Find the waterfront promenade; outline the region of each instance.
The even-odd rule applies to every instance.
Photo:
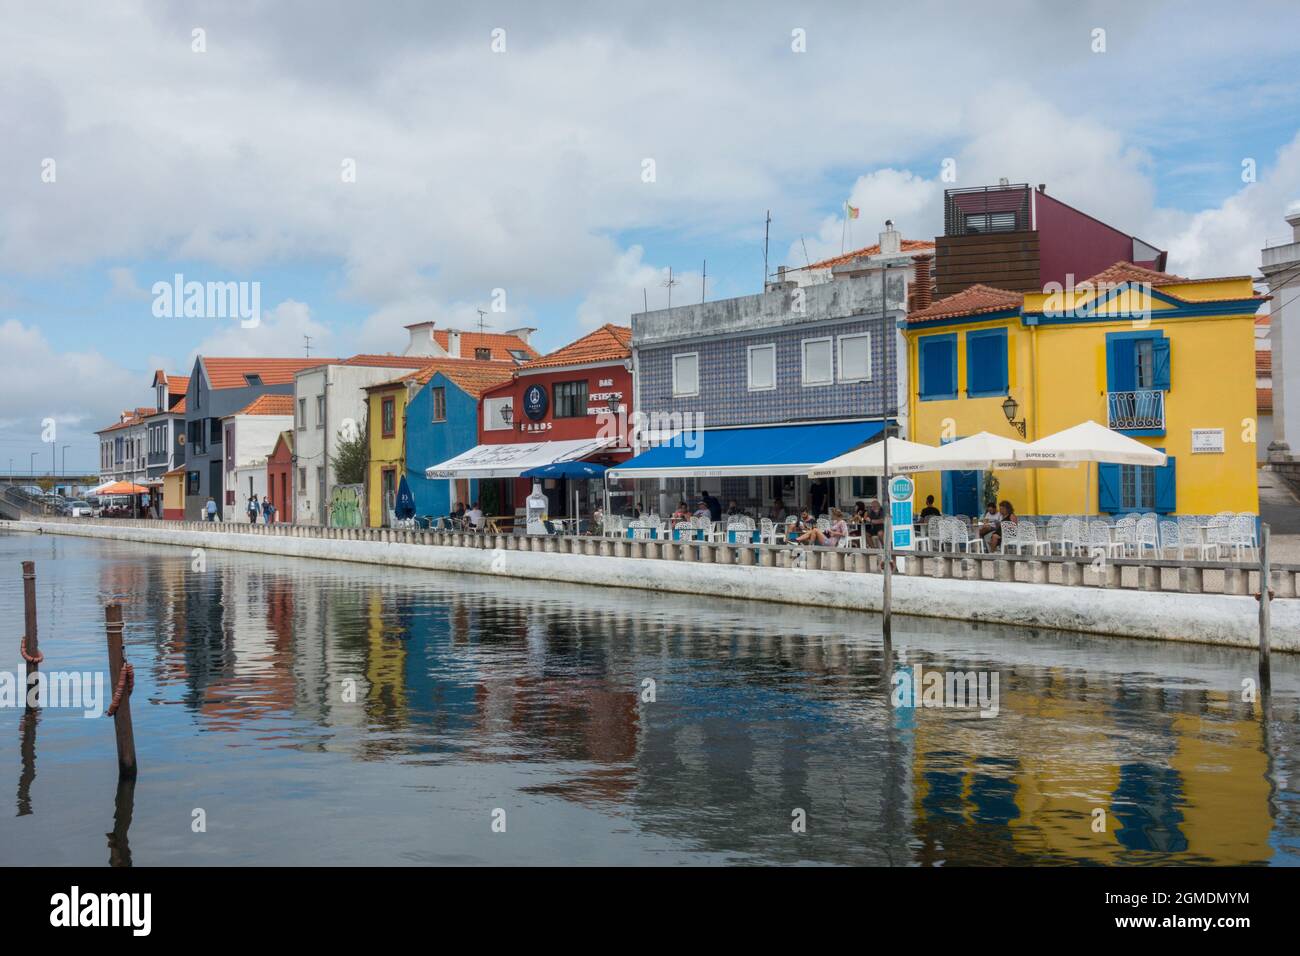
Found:
[[[497,535],[398,530],[118,520],[96,523],[83,520],[52,519],[8,523],[13,531],[75,535],[192,548],[197,547],[591,585],[714,596],[872,612],[880,611],[883,591],[878,552],[772,546],[660,542],[591,537]],[[1247,563],[1111,559],[1098,567],[1086,558],[986,556],[917,553],[901,557],[893,588],[894,613],[1109,635],[1252,648],[1259,645],[1257,575]],[[1300,653],[1300,599],[1296,599],[1298,567],[1283,564],[1272,569],[1272,649]],[[1212,574],[1221,579],[1221,593],[1206,593],[1205,581]]]

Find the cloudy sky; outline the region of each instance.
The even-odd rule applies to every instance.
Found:
[[[196,354],[301,355],[307,333],[315,355],[400,351],[414,319],[473,328],[480,307],[497,329],[534,325],[539,348],[556,348],[593,326],[667,303],[666,270],[674,269],[676,301],[699,300],[704,260],[709,298],[756,292],[762,287],[764,213],[772,211],[771,267],[840,252],[844,200],[862,207],[852,244],[870,244],[887,216],[911,239],[939,232],[943,188],[1010,181],[1046,184],[1054,196],[1170,250],[1170,270],[1189,275],[1258,273],[1259,247],[1288,233],[1282,215],[1300,196],[1300,10],[1295,3],[723,3],[455,3],[327,0],[31,3],[0,1],[0,469],[49,468],[51,445],[41,443],[41,420],[55,418],[69,469],[96,467],[95,429],[112,422],[120,408],[147,404],[153,368],[186,374]],[[262,323],[251,330],[230,319],[154,317],[151,287],[180,273],[189,281],[260,282]]]

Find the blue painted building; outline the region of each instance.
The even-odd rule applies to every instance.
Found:
[[[482,367],[483,363],[463,363],[463,367],[436,367],[423,370],[412,377],[417,386],[407,400],[405,414],[405,475],[415,498],[418,515],[446,515],[458,500],[468,505],[479,497],[478,480],[430,479],[425,476],[425,469],[474,448],[478,443],[480,401],[483,391],[510,379],[514,368]],[[427,379],[419,385],[420,377]]]
[[[844,504],[875,494],[875,479],[837,478],[829,488],[816,487],[794,466],[830,459],[868,440],[885,420],[899,420],[906,435],[907,389],[900,324],[905,317],[909,282],[914,273],[910,254],[897,252],[867,263],[853,263],[854,272],[804,286],[788,280],[771,284],[766,293],[632,315],[636,408],[647,416],[646,429],[659,436],[683,429],[700,440],[684,443],[676,462],[660,447],[652,459],[630,461],[618,468],[615,478],[647,481],[637,488],[642,507],[670,511],[677,499],[711,491],[725,504],[733,499],[744,510],[765,511],[778,500],[786,506]],[[772,442],[800,445],[790,426],[807,428],[806,442],[789,460],[789,473],[775,475],[779,463],[739,460],[717,461],[707,448],[710,431],[755,429],[752,441],[724,443],[728,449],[765,448],[764,430],[770,430]],[[844,447],[828,445],[828,433],[815,426],[831,422],[874,426],[833,432]]]

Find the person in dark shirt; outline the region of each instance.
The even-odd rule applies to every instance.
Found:
[[[811,504],[811,512],[814,518],[821,516],[823,514],[827,493],[826,485],[820,480],[814,480],[809,488]]]
[[[722,506],[719,500],[709,492],[704,492],[702,496],[702,502],[707,508],[709,512],[711,521],[716,522],[721,521],[722,511]]]
[[[921,510],[920,517],[926,519],[933,516],[940,516],[941,512],[934,504],[935,499],[933,495],[928,495],[926,499],[926,506]]]

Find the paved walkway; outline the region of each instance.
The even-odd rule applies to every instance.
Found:
[[[1300,500],[1284,480],[1271,470],[1259,470],[1259,480],[1260,519],[1269,524],[1275,540],[1280,536],[1300,535]]]

